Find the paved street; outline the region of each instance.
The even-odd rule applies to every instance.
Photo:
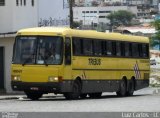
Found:
[[[86,98],[88,99],[74,100],[65,100],[65,98],[64,97],[60,95],[56,96],[53,94],[46,95],[38,101],[32,101],[26,98],[27,97],[23,95],[13,96],[0,96],[0,111],[2,112],[6,111],[13,112],[96,112],[124,112],[122,111],[131,112],[160,112],[160,88],[146,88],[135,92],[134,96],[130,97],[121,98],[117,97],[115,93],[104,93],[101,99],[92,99]]]

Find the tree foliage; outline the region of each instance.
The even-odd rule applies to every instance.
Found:
[[[151,43],[152,48],[154,46],[159,45],[159,51],[160,49],[160,19],[156,20],[150,24],[153,25],[155,27],[156,31],[155,35],[152,36],[150,41]]]
[[[106,17],[110,20],[110,23],[115,26],[123,25],[127,26],[131,24],[131,21],[135,15],[132,13],[128,11],[122,10],[118,10],[120,11],[113,12]]]

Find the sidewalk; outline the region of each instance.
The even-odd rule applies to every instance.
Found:
[[[0,93],[0,100],[5,100],[18,99],[25,99],[28,97],[23,93],[16,93],[6,94],[2,93],[4,94]],[[46,98],[51,98],[49,97],[53,98],[59,96],[63,96],[61,95],[55,95],[54,93],[50,93],[48,94],[44,94],[43,97]]]
[[[1,94],[0,92],[0,100],[4,100],[17,99],[26,98],[26,95],[24,94]]]

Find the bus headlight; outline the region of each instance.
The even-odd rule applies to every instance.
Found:
[[[58,77],[56,77],[50,76],[49,78],[48,76],[48,81],[51,82],[57,82],[58,81]]]
[[[21,80],[20,76],[14,76],[13,75],[12,80],[17,81],[21,81]]]

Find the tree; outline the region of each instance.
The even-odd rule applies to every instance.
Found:
[[[113,12],[106,17],[109,19],[112,26],[118,26],[123,25],[127,26],[131,24],[131,21],[135,15],[132,13],[128,11],[122,10],[118,10],[120,11]]]
[[[155,27],[156,31],[155,35],[152,36],[150,41],[151,43],[151,45],[152,47],[158,45],[159,47],[159,51],[160,49],[160,19],[158,19],[151,23],[151,25],[153,25]]]

